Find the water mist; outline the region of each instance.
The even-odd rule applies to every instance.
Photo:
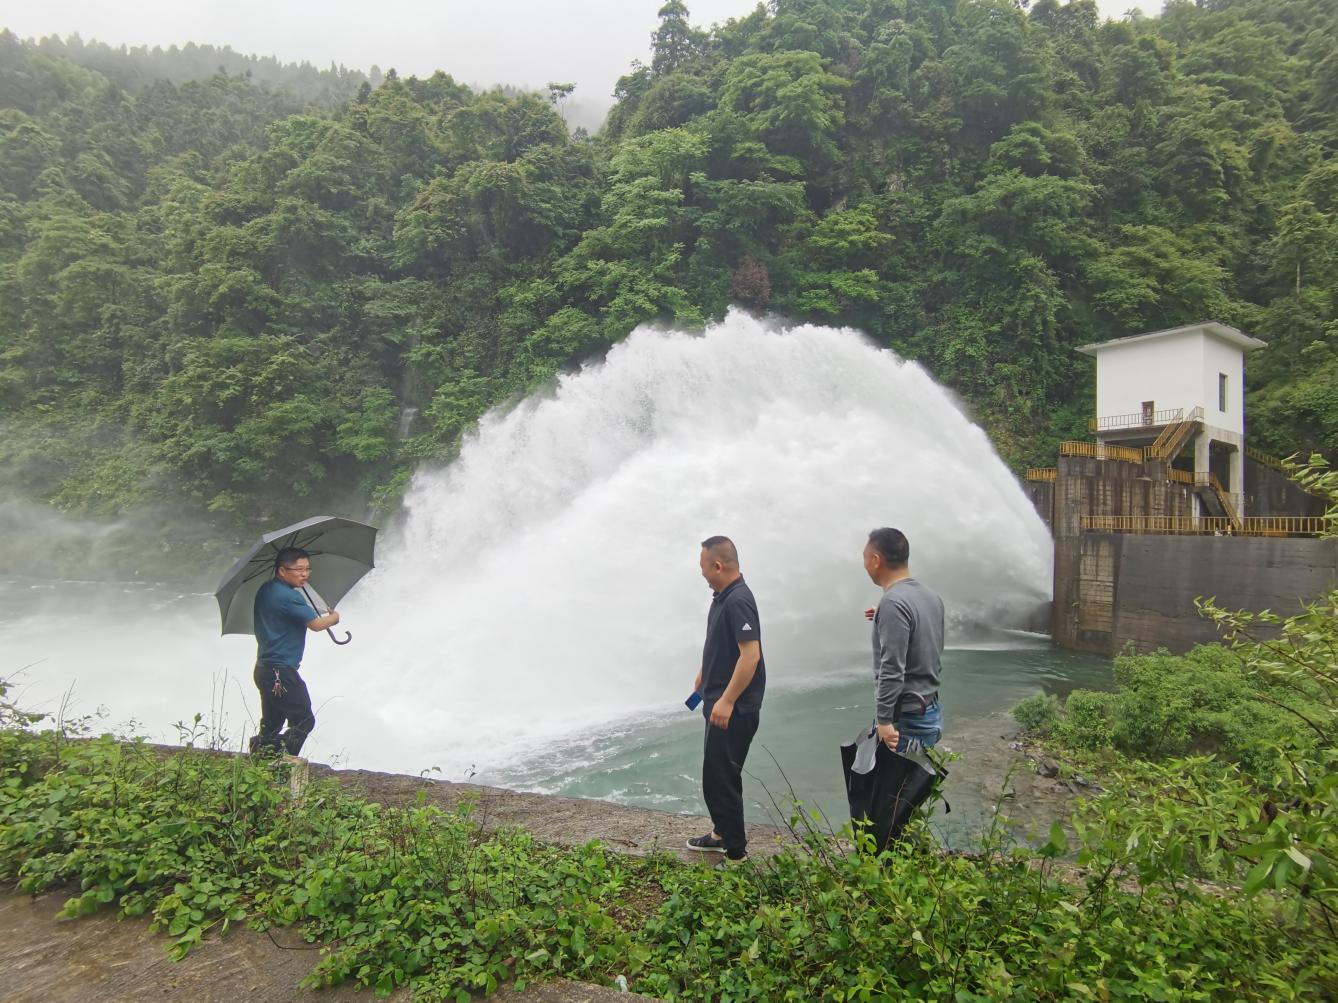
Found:
[[[993,621],[1049,597],[1051,549],[1046,529],[984,435],[924,371],[848,330],[770,325],[735,312],[700,335],[641,328],[610,351],[604,361],[560,380],[552,392],[486,417],[448,468],[419,472],[409,493],[404,530],[387,541],[377,569],[344,605],[358,641],[309,675],[313,693],[344,693],[321,712],[318,733],[338,729],[360,765],[411,770],[437,765],[448,778],[542,753],[550,743],[679,706],[697,672],[709,592],[697,569],[698,543],[710,534],[729,534],[739,546],[742,569],[758,599],[771,688],[813,686],[836,673],[868,672],[868,627],[860,612],[878,598],[859,561],[869,529],[895,525],[910,537],[912,571],[943,594],[954,626]]]

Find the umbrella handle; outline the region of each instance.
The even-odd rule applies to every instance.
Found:
[[[342,640],[338,639],[332,628],[326,628],[326,631],[334,642],[338,645],[344,645],[351,641],[351,632],[346,632],[346,637]],[[301,589],[308,602],[315,611],[319,613],[319,609],[310,592],[304,585]],[[327,614],[331,611],[327,610]]]

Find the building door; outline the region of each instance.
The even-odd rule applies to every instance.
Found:
[[[1144,425],[1150,425],[1154,423],[1155,415],[1155,401],[1144,401],[1141,406],[1142,410],[1142,421]]]

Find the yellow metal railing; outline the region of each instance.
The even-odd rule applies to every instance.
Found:
[[[1131,429],[1161,425],[1182,420],[1183,416],[1183,408],[1155,411],[1150,417],[1142,412],[1110,416],[1100,416],[1089,419],[1088,426],[1091,432]]]
[[[1286,473],[1283,460],[1271,454],[1267,453],[1252,446],[1246,445],[1246,453],[1248,457],[1263,465],[1280,472]]]
[[[1192,409],[1187,417],[1181,418],[1184,409],[1155,412],[1151,422],[1143,420],[1142,414],[1090,419],[1089,425],[1093,430],[1167,423],[1152,445],[1140,448],[1093,442],[1065,441],[1060,443],[1059,455],[1142,464],[1160,460],[1167,463],[1166,476],[1169,481],[1212,490],[1226,515],[1222,517],[1191,519],[1176,517],[1128,517],[1098,516],[1082,517],[1085,529],[1089,520],[1129,519],[1138,520],[1141,526],[1150,527],[1160,522],[1179,526],[1187,522],[1212,528],[1151,528],[1110,530],[1134,532],[1230,532],[1251,535],[1286,535],[1319,533],[1323,527],[1308,529],[1257,529],[1252,532],[1244,528],[1247,524],[1262,527],[1262,520],[1240,517],[1231,496],[1212,473],[1198,474],[1169,467],[1204,418],[1204,409],[1200,406]],[[1248,446],[1246,451],[1250,458],[1287,474],[1283,460]],[[1029,481],[1057,481],[1057,471],[1052,468],[1030,468],[1026,476]],[[1289,525],[1312,517],[1276,517]]]
[[[1205,518],[1158,516],[1110,516],[1093,515],[1080,517],[1081,530],[1099,532],[1123,532],[1157,534],[1207,534],[1228,533],[1232,531],[1230,521],[1223,518]]]
[[[1248,517],[1241,518],[1242,532],[1248,535],[1283,536],[1292,535],[1319,535],[1329,527],[1329,519],[1324,516],[1276,516]]]
[[[1173,468],[1169,468],[1166,473],[1169,481],[1193,486],[1197,488],[1204,487],[1211,488],[1219,500],[1229,519],[1235,524],[1240,524],[1240,517],[1236,510],[1230,494],[1225,490],[1216,476],[1210,472],[1200,473]]]
[[[1143,460],[1143,450],[1136,448],[1075,441],[1065,441],[1060,444],[1060,455],[1115,460],[1141,464]]]
[[[1203,419],[1203,407],[1195,407],[1187,418],[1167,425],[1152,445],[1144,449],[1144,455],[1146,460],[1173,460],[1195,429],[1196,424]]]
[[[1326,517],[1279,516],[1275,517],[1247,517],[1234,520],[1220,517],[1117,516],[1082,516],[1080,524],[1083,531],[1158,534],[1234,535],[1255,536],[1304,536],[1318,535],[1326,529]]]
[[[1241,524],[1241,519],[1236,510],[1230,495],[1222,486],[1214,474],[1209,473],[1205,476],[1207,484],[1214,492],[1232,524],[1238,528]],[[1202,484],[1203,475],[1197,475]]]
[[[1246,446],[1246,455],[1251,459],[1281,474],[1289,480],[1293,486],[1306,493],[1316,497],[1324,497],[1297,480],[1294,470],[1288,468],[1288,460],[1282,459],[1251,446]]]

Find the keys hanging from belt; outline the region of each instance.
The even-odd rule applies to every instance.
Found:
[[[271,691],[274,696],[281,696],[286,692],[286,688],[282,684],[279,671],[276,667],[274,670],[274,682]]]

